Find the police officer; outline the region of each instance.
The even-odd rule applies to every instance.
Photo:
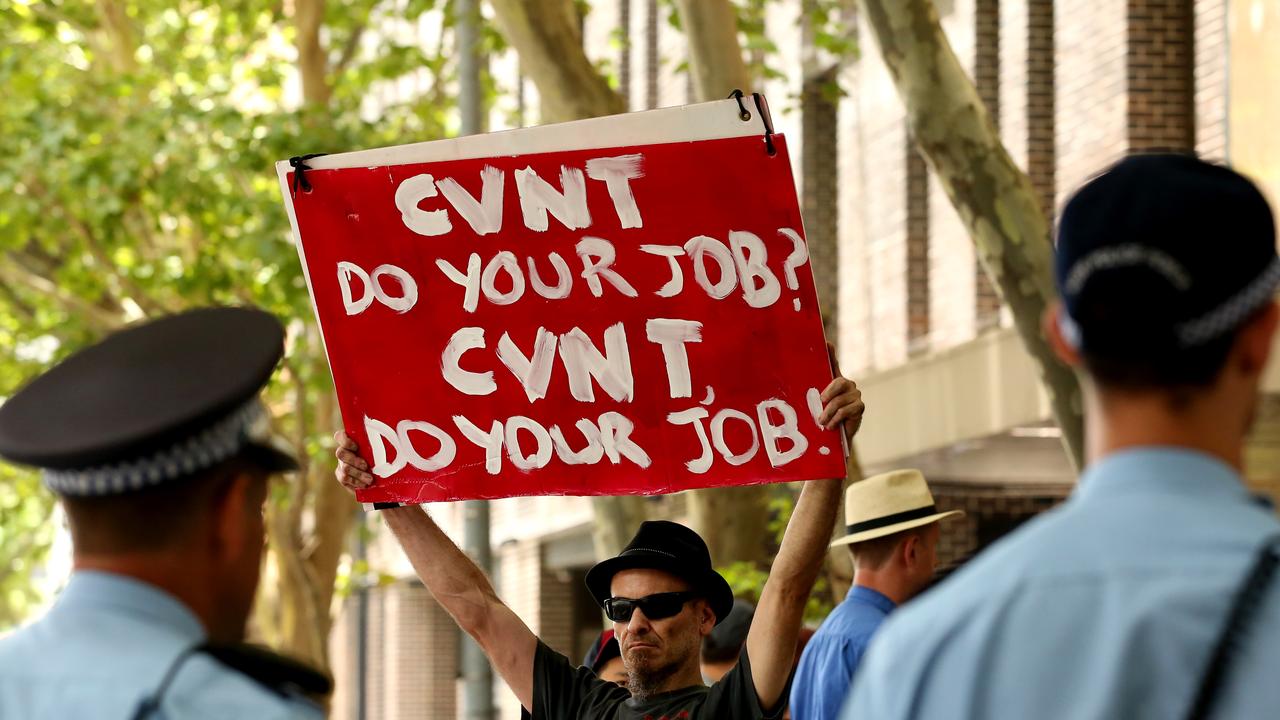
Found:
[[[1280,705],[1280,587],[1273,577],[1280,524],[1272,511],[1249,495],[1242,479],[1244,449],[1280,318],[1274,298],[1280,279],[1273,216],[1257,187],[1233,171],[1183,154],[1130,156],[1082,187],[1062,211],[1056,250],[1056,279],[1063,300],[1046,318],[1046,331],[1059,356],[1087,374],[1083,397],[1088,429],[1087,466],[1072,497],[985,551],[941,586],[891,616],[871,645],[841,718],[1123,718],[1131,720],[1203,717],[1274,718]]]
[[[302,694],[328,692],[328,679],[284,659],[241,645],[258,580],[264,541],[263,507],[269,474],[298,469],[294,458],[274,447],[267,432],[267,414],[258,397],[283,352],[283,330],[273,316],[252,309],[214,308],[188,312],[127,329],[66,359],[0,405],[0,457],[43,469],[44,484],[60,496],[74,543],[74,573],[48,615],[0,640],[0,717],[28,720],[78,718],[319,718],[321,711]]]

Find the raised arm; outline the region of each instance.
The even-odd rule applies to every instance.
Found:
[[[808,481],[804,484],[761,595],[746,643],[755,688],[762,707],[773,708],[781,698],[794,662],[794,654],[807,600],[823,564],[839,508],[843,478]],[[849,441],[860,426],[864,408],[860,392],[852,381],[838,376],[823,392],[824,409],[819,421],[829,429],[842,425]]]
[[[499,599],[488,578],[419,506],[405,506],[381,511],[418,575],[434,598],[477,643],[525,708],[533,708],[533,675],[537,638],[519,617]],[[343,431],[336,434],[339,462],[336,475],[345,486],[352,489],[366,487],[374,481],[366,462],[358,455],[356,445]]]

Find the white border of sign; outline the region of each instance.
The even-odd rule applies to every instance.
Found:
[[[407,164],[639,145],[686,142],[757,135],[763,136],[765,128],[758,117],[754,102],[748,96],[743,98],[743,106],[752,114],[748,120],[741,120],[738,100],[731,99],[646,111],[427,142],[321,156],[307,161],[308,167],[319,170],[360,167],[381,167]],[[286,159],[275,163],[286,201],[292,211],[291,198],[286,181],[290,166]],[[772,127],[767,104],[762,102],[768,124]]]

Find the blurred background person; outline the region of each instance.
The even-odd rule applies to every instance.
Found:
[[[623,686],[627,686],[628,678],[627,673],[613,629],[603,631],[588,651],[583,660],[583,666],[592,670],[600,678]]]
[[[747,637],[755,611],[754,605],[744,600],[735,599],[731,610],[725,620],[715,627],[707,637],[703,639],[701,650],[701,671],[704,682],[709,685],[718,681],[736,665]]]
[[[855,574],[852,589],[817,630],[801,657],[792,688],[790,711],[796,720],[829,720],[837,715],[869,642],[889,613],[930,586],[936,566],[940,520],[964,515],[962,511],[938,512],[922,472],[915,470],[898,470],[854,483],[846,490],[846,536],[832,543],[832,547],[848,547],[854,558]]]

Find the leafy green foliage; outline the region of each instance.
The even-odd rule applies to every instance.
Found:
[[[40,487],[36,475],[0,464],[0,628],[12,626],[21,621],[29,610],[43,599],[32,582],[32,574],[44,562],[54,535],[54,525],[50,518],[51,507]]]
[[[336,151],[442,137],[446,133],[452,54],[423,46],[414,20],[443,3],[423,0],[402,4],[375,0],[329,3],[325,21],[330,107],[300,111],[288,100],[297,90],[292,41],[297,31],[280,3],[257,0],[218,2],[146,0],[31,2],[0,0],[0,85],[7,89],[0,111],[0,398],[6,397],[53,362],[127,322],[196,305],[253,303],[272,312],[290,324],[291,361],[267,395],[290,438],[315,461],[327,462],[331,417],[308,411],[331,394],[330,378],[314,332],[312,313],[273,167],[274,161],[307,152]],[[51,498],[31,472],[0,464],[0,534],[5,572],[0,578],[0,627],[17,620],[31,602],[29,575],[49,546]],[[409,75],[422,85],[418,92],[387,93],[386,89]],[[275,493],[278,502],[290,503],[290,493]],[[375,24],[380,36],[367,42]]]
[[[859,51],[853,19],[853,11],[848,0],[805,0],[808,20],[813,30],[812,40],[815,47],[825,51],[837,58],[846,59],[858,59]]]

